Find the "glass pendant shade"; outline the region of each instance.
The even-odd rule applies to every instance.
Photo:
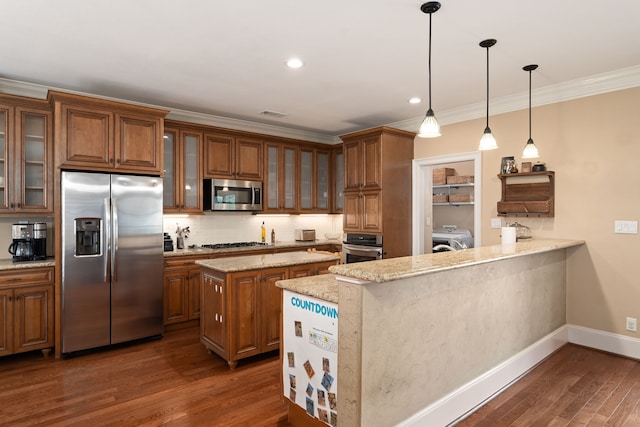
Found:
[[[440,127],[434,114],[430,108],[427,113],[425,118],[420,126],[418,134],[419,137],[424,137],[428,138],[437,137],[441,136]]]
[[[522,156],[523,159],[534,159],[539,157],[539,152],[532,139],[529,139],[524,148]]]
[[[486,127],[484,133],[480,140],[479,149],[483,151],[487,150],[498,149],[497,142],[491,131],[489,127]]]

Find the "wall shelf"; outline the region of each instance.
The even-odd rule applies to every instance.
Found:
[[[498,176],[501,181],[502,187],[502,195],[501,200],[497,204],[497,216],[549,217],[554,217],[554,201],[555,171],[544,171],[542,172],[516,173],[514,174],[499,174]]]

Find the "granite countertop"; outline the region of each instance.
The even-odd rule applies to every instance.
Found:
[[[316,240],[314,241],[300,241],[278,242],[274,245],[270,244],[264,245],[248,246],[233,248],[210,249],[201,247],[195,248],[174,249],[173,251],[164,252],[164,257],[184,256],[223,253],[233,253],[238,252],[239,256],[243,252],[259,250],[269,250],[283,248],[298,248],[305,249],[309,247],[321,245],[342,245],[342,240]]]
[[[337,275],[337,279],[355,283],[376,282],[386,282],[438,272],[451,269],[460,268],[516,257],[582,245],[586,242],[579,240],[543,239],[521,240],[514,244],[506,246],[501,245],[485,246],[470,249],[379,260],[375,261],[336,265],[329,268],[331,272]]]
[[[339,256],[334,254],[323,252],[308,252],[290,252],[271,254],[252,255],[214,259],[200,260],[194,262],[198,265],[225,273],[255,270],[260,269],[312,263],[339,260]]]
[[[293,279],[281,280],[276,282],[277,287],[289,290],[300,294],[309,296],[333,303],[338,303],[338,296],[339,282],[334,274],[322,274],[318,275]]]
[[[0,270],[11,270],[31,268],[48,267],[55,267],[55,262],[54,258],[47,258],[49,259],[36,261],[14,262],[10,259],[0,259]]]

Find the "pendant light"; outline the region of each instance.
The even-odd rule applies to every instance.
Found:
[[[423,13],[429,14],[429,37],[428,60],[429,108],[426,114],[426,116],[419,129],[418,136],[429,138],[437,137],[441,135],[440,128],[431,106],[431,24],[432,14],[436,12],[440,9],[441,5],[439,2],[429,2],[422,4],[421,9]]]
[[[486,126],[483,135],[480,140],[479,150],[490,150],[498,148],[496,140],[491,131],[489,124],[489,48],[493,46],[498,42],[494,39],[486,39],[479,44],[482,48],[486,48],[487,62],[487,72],[486,74],[487,78],[486,89],[487,87],[486,106]]]
[[[532,64],[524,67],[523,66],[523,70],[529,72],[529,138],[527,142],[523,151],[522,158],[525,159],[529,159],[538,158],[539,154],[538,150],[533,141],[531,137],[531,91],[532,93],[531,84],[531,79],[532,71],[538,68],[538,64]]]

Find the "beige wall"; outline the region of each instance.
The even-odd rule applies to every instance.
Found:
[[[534,108],[532,112],[533,131],[532,136],[548,169],[556,172],[555,218],[518,218],[519,222],[532,228],[534,237],[546,237],[584,239],[588,246],[569,260],[567,323],[639,338],[637,333],[625,331],[625,316],[640,318],[640,235],[614,234],[614,220],[640,220],[640,87]],[[499,230],[490,228],[490,218],[496,217],[496,203],[500,197],[500,182],[497,176],[501,157],[515,155],[520,169],[522,149],[528,138],[528,116],[527,109],[490,117],[490,126],[498,141],[499,149],[482,153],[482,233],[484,245],[499,243]],[[475,151],[485,125],[483,118],[466,122],[443,126],[441,138],[432,139],[415,138],[415,159]]]

